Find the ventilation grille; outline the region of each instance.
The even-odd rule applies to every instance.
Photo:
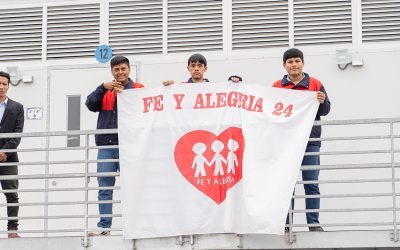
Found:
[[[288,46],[289,42],[288,27],[288,1],[277,0],[261,1],[232,0],[232,49],[263,48],[284,46]]]
[[[203,50],[223,50],[223,34],[222,11],[222,0],[199,0],[195,1],[183,0],[168,0],[168,52],[198,51]]]
[[[4,9],[0,10],[0,55],[1,53],[0,61],[31,60],[40,60],[42,55],[42,8],[34,8],[24,9],[18,8],[20,9]]]
[[[393,41],[400,41],[400,0],[388,0],[384,1],[380,0],[362,0],[362,25],[363,29],[362,32],[363,42]]]
[[[54,6],[48,6],[47,42],[47,59],[62,58],[87,57],[94,56],[95,50],[99,43],[100,17],[100,8],[99,4],[86,4],[82,5]]]
[[[113,2],[110,3],[109,18],[109,44],[113,50],[113,54],[139,54],[162,53],[162,35],[163,27],[162,23],[163,17],[163,0],[135,0],[137,1]]]
[[[294,0],[294,45],[312,45],[336,43],[352,43],[352,21],[351,0],[337,0],[333,1],[323,0]]]

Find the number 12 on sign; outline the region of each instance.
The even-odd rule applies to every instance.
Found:
[[[111,59],[112,55],[112,51],[110,47],[107,45],[102,45],[98,47],[97,48],[95,52],[96,60],[102,63],[106,63],[107,62]]]

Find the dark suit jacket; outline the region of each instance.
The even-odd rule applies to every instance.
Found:
[[[24,121],[24,110],[23,105],[17,102],[12,100],[9,97],[2,119],[0,123],[0,133],[20,133],[23,131]],[[0,153],[2,149],[16,149],[20,142],[21,138],[0,138]],[[6,153],[7,157],[6,162],[18,162],[18,154],[15,152],[11,153]]]

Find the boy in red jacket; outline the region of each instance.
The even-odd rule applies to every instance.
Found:
[[[112,75],[114,79],[110,81],[100,84],[87,98],[86,105],[90,111],[99,112],[97,123],[97,129],[113,129],[118,128],[117,94],[126,89],[130,89],[143,88],[142,84],[133,81],[129,76],[131,71],[128,58],[121,56],[116,56],[110,62]],[[95,136],[96,146],[107,146],[118,145],[118,134],[98,134]],[[101,231],[97,233],[89,233],[90,236],[98,235],[101,236],[110,235],[110,230],[112,222],[112,217],[104,217],[100,218],[97,226]],[[119,148],[99,148],[97,160],[115,159],[119,159]],[[119,162],[97,162],[97,172],[115,172],[119,171]],[[115,183],[115,176],[97,176],[99,187],[113,187]],[[112,201],[113,190],[106,189],[98,191],[98,201]],[[100,215],[112,215],[112,203],[99,203],[99,211]]]
[[[288,74],[283,77],[283,79],[276,81],[273,85],[273,87],[298,90],[313,91],[317,91],[317,99],[320,104],[315,120],[320,120],[320,117],[328,114],[330,110],[330,102],[324,87],[320,81],[313,77],[311,77],[306,73],[303,72],[304,62],[303,52],[295,48],[293,48],[286,51],[283,56],[283,65]],[[308,170],[306,171],[302,171],[302,177],[303,181],[318,181],[319,175],[319,170]],[[310,155],[303,158],[302,165],[320,165],[320,155]],[[305,194],[308,195],[319,195],[320,193],[318,183],[312,184],[304,184]],[[320,209],[320,198],[306,198],[306,209]],[[307,224],[319,224],[319,212],[306,212]],[[309,141],[307,145],[306,152],[320,152],[321,141]],[[310,136],[310,138],[321,138],[321,126],[313,126]],[[324,231],[322,227],[318,226],[309,226],[309,231]],[[294,207],[294,200],[292,200],[292,210]],[[286,224],[289,224],[289,216],[287,218]],[[285,231],[290,230],[286,226]]]

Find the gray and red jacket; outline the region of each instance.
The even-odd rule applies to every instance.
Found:
[[[292,83],[294,82],[289,81],[287,75],[284,76],[282,80],[276,81],[273,85],[273,87],[289,89],[301,90],[312,91],[320,91],[324,93],[326,97],[325,101],[319,107],[316,116],[315,121],[319,121],[321,116],[327,115],[330,111],[330,105],[331,107],[330,101],[323,85],[318,79],[311,77],[306,73],[304,73],[304,78],[297,84]],[[310,138],[321,138],[321,130],[322,132],[321,126],[313,126],[311,131]],[[312,145],[321,146],[321,141],[309,141],[307,145]]]
[[[90,111],[99,112],[97,123],[97,129],[113,129],[118,128],[117,95],[116,93],[112,91],[107,89],[101,83],[91,94],[87,96],[86,105]],[[118,145],[118,134],[99,134],[95,136],[96,145],[100,146],[103,145]],[[126,89],[141,88],[145,86],[129,79],[129,83],[123,88]]]

